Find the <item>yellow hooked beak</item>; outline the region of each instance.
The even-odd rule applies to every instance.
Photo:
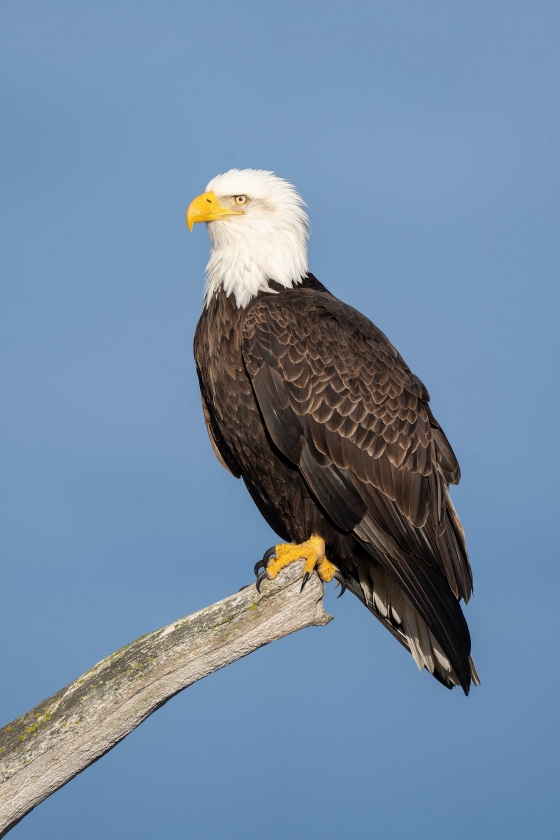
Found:
[[[191,232],[195,223],[212,221],[226,216],[235,215],[243,215],[243,211],[221,206],[214,192],[207,192],[200,195],[192,201],[187,211],[186,218],[186,222]]]

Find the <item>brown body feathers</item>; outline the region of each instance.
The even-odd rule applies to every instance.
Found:
[[[448,484],[459,482],[460,472],[454,453],[429,408],[429,395],[382,332],[364,316],[332,295],[310,274],[299,287],[258,294],[245,309],[221,291],[211,298],[196,328],[195,351],[206,424],[216,455],[232,474],[242,478],[265,519],[284,541],[302,542],[315,532],[326,539],[328,559],[341,571],[349,587],[412,654],[417,663],[450,687],[459,683],[466,692],[477,677],[470,656],[470,636],[458,600],[468,600],[473,584],[462,527],[449,497]]]

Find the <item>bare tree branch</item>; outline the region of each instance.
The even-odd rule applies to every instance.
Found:
[[[0,838],[38,804],[107,752],[175,694],[198,680],[273,641],[308,626],[327,624],[331,619],[322,606],[323,586],[317,575],[313,575],[303,592],[299,592],[303,562],[291,564],[272,582],[264,581],[260,596],[253,584],[234,595],[137,640],[106,658],[78,679],[0,731]]]

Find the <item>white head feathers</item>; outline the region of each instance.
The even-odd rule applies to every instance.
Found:
[[[211,255],[207,267],[206,304],[221,286],[227,295],[234,294],[237,307],[244,307],[261,291],[271,291],[267,281],[272,280],[288,289],[302,281],[308,271],[307,246],[309,227],[303,201],[291,184],[270,172],[262,170],[239,170],[233,169],[214,178],[207,186],[206,190],[215,194],[220,204],[231,202],[234,196],[246,197],[242,215],[232,215],[207,222],[211,245]]]

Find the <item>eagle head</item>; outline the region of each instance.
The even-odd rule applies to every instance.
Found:
[[[286,288],[296,285],[308,274],[307,242],[309,227],[304,202],[292,185],[268,170],[231,170],[215,177],[207,186],[205,192],[193,200],[187,211],[187,223],[191,231],[196,222],[206,222],[211,242],[211,253],[206,272],[206,303],[222,288],[227,296],[233,293],[238,307],[245,307],[260,291],[272,292],[269,284],[271,280]]]

